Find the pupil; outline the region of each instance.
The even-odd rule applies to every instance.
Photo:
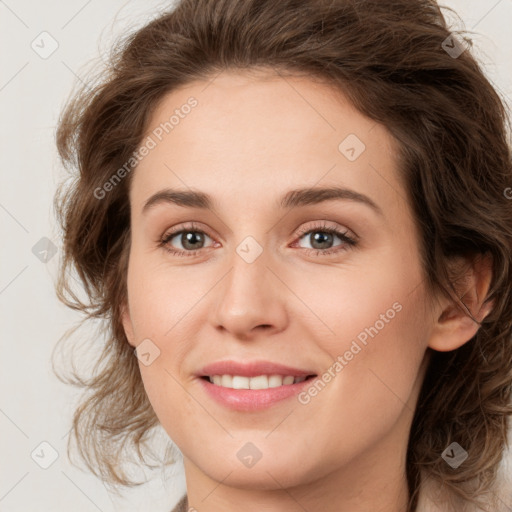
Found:
[[[316,232],[310,236],[311,240],[311,245],[316,248],[320,249],[324,249],[329,247],[325,247],[325,244],[329,245],[329,243],[332,243],[332,236],[334,236],[330,233],[320,232]],[[320,247],[315,247],[316,243],[320,244]]]
[[[202,234],[201,234],[197,232],[189,232],[182,234],[182,239],[181,241],[184,248],[193,249],[194,249],[198,248],[194,246],[195,243],[199,241],[199,242],[203,241],[203,239]],[[187,245],[191,244],[191,246]]]

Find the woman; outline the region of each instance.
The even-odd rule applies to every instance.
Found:
[[[236,510],[389,511],[505,509],[499,465],[506,448],[512,377],[511,253],[512,249],[512,162],[505,107],[461,39],[450,33],[434,0],[282,0],[184,0],[125,40],[113,55],[108,77],[71,100],[60,122],[56,141],[63,161],[79,173],[71,185],[63,186],[55,200],[64,236],[64,255],[57,292],[66,304],[104,321],[108,335],[93,376],[82,377],[82,385],[91,391],[74,416],[74,438],[88,467],[107,482],[132,485],[119,463],[123,447],[144,448],[152,429],[160,424],[182,453],[188,492],[175,510],[224,511]],[[90,301],[78,300],[66,271],[74,266]]]

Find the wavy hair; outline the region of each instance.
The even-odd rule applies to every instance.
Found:
[[[466,31],[452,32],[436,0],[182,0],[137,30],[115,42],[106,67],[66,102],[56,132],[57,149],[70,178],[60,184],[53,202],[64,241],[56,292],[60,301],[85,315],[82,322],[98,320],[104,337],[88,335],[87,344],[95,353],[95,366],[82,373],[73,364],[67,376],[54,368],[61,379],[84,388],[83,399],[75,411],[68,450],[73,440],[91,472],[114,485],[136,485],[120,466],[122,451],[136,449],[140,461],[145,462],[144,451],[150,434],[159,423],[146,395],[133,349],[128,343],[121,322],[121,305],[127,301],[126,277],[130,242],[129,173],[101,200],[97,192],[136,151],[158,102],[168,93],[195,80],[209,80],[225,70],[265,69],[283,76],[298,74],[322,79],[342,92],[362,114],[385,126],[399,146],[398,169],[420,230],[422,263],[429,290],[440,290],[469,315],[449,263],[453,256],[492,258],[492,280],[486,301],[493,301],[493,308],[471,340],[452,352],[433,352],[422,387],[409,438],[406,465],[410,497],[409,512],[416,510],[423,481],[434,481],[465,503],[487,505],[494,491],[499,467],[506,449],[512,385],[512,164],[509,115],[506,105],[473,56]],[[443,450],[455,440],[468,452],[468,459],[455,471],[441,457]],[[74,286],[75,278],[86,297],[80,300]],[[69,331],[59,342],[72,343]],[[449,48],[466,49],[456,56]]]

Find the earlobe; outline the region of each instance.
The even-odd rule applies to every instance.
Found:
[[[492,278],[492,267],[490,257],[479,255],[471,261],[464,260],[466,269],[461,278],[455,281],[454,285],[463,303],[469,310],[474,319],[472,319],[467,310],[462,310],[454,301],[444,297],[440,302],[440,308],[436,311],[435,324],[432,330],[428,345],[432,349],[443,352],[455,350],[473,338],[479,330],[480,324],[493,309],[493,301],[485,302]]]
[[[133,331],[133,326],[131,321],[131,317],[129,311],[129,306],[124,302],[121,306],[121,319],[125,334],[130,345],[135,347],[135,339]]]

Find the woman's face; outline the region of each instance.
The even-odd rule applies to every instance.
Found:
[[[167,95],[153,114],[130,191],[132,239],[128,273],[128,310],[122,319],[130,344],[137,347],[144,387],[162,426],[184,454],[186,472],[235,486],[274,489],[309,483],[332,474],[395,465],[403,456],[426,361],[425,356],[433,321],[420,263],[419,236],[398,175],[394,141],[382,126],[364,117],[329,86],[305,78],[279,77],[257,78],[227,71],[209,82],[195,82]],[[291,385],[271,375],[313,377]],[[204,375],[239,375],[239,379],[218,378],[211,384]],[[235,365],[208,369],[208,365],[227,362]]]

